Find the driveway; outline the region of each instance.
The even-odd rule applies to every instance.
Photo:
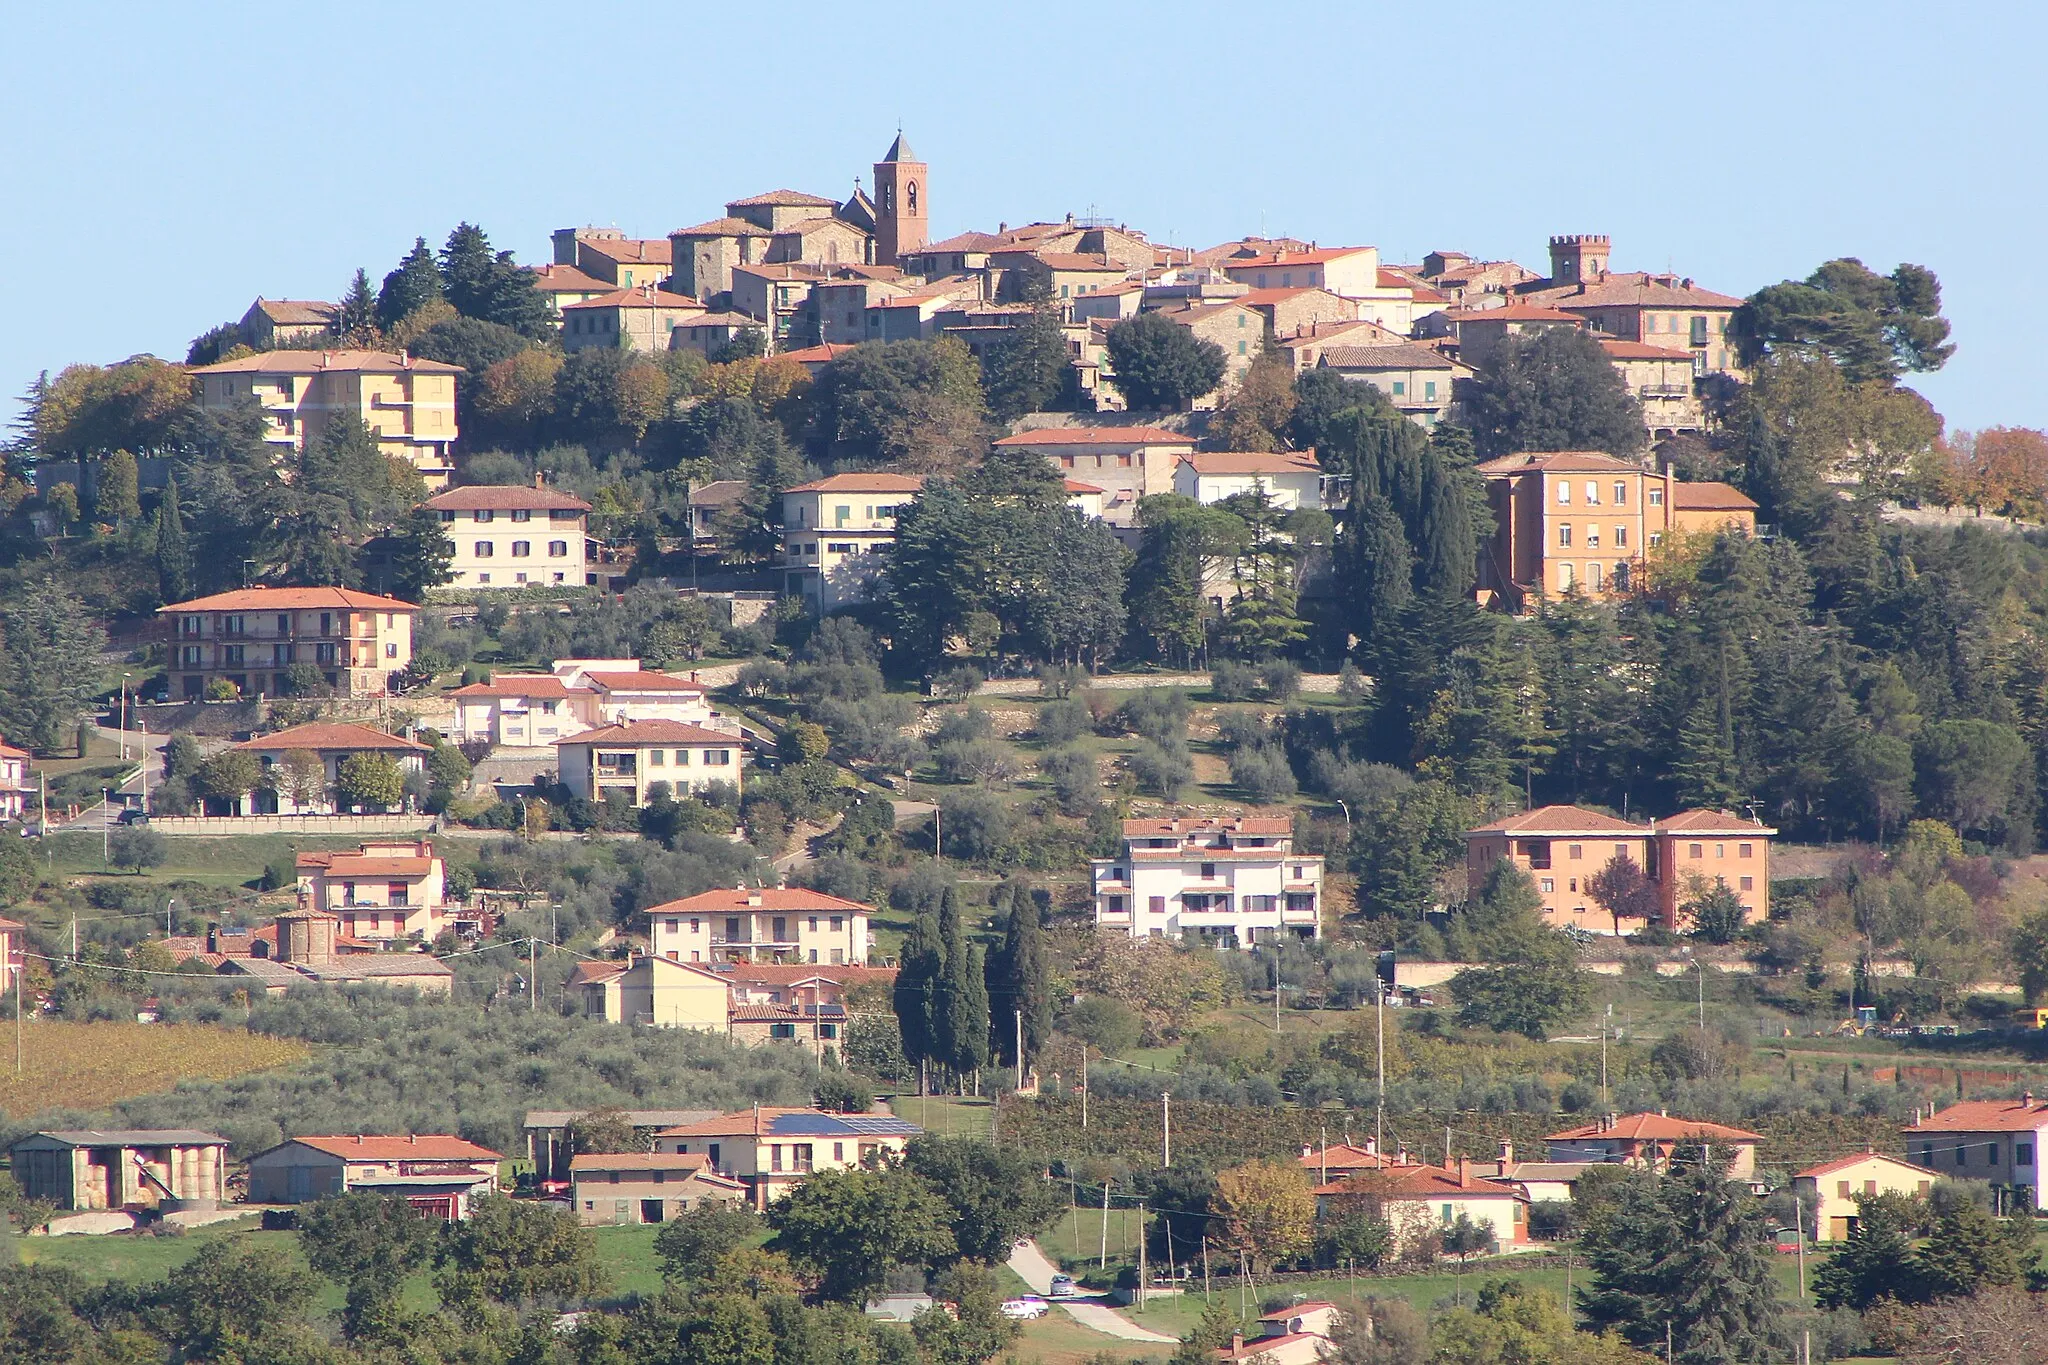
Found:
[[[1114,1338],[1142,1343],[1177,1344],[1178,1338],[1162,1335],[1135,1324],[1114,1309],[1098,1302],[1058,1299],[1049,1301],[1066,1311],[1080,1324]],[[1027,1283],[1038,1295],[1048,1295],[1055,1267],[1033,1240],[1016,1244],[1007,1262],[1008,1267]]]

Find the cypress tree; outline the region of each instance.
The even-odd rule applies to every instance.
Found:
[[[960,1072],[977,1071],[988,1064],[990,1057],[990,1013],[984,950],[979,945],[967,944],[959,962],[960,985],[955,997],[956,1015],[954,1029],[959,1049],[953,1061]]]
[[[1417,520],[1415,588],[1422,595],[1457,597],[1469,590],[1474,577],[1474,544],[1471,521],[1464,491],[1433,450],[1425,448],[1421,458],[1421,509]]]
[[[936,1042],[935,1005],[944,964],[943,945],[938,922],[929,911],[918,915],[903,946],[899,971],[894,984],[892,1002],[898,1020],[904,1054],[913,1065],[943,1060]]]
[[[336,338],[354,345],[368,345],[377,338],[377,298],[369,283],[366,271],[359,268],[338,307],[331,329]]]
[[[959,1058],[972,1055],[977,1047],[967,991],[966,973],[969,957],[959,910],[957,886],[948,884],[940,900],[937,924],[940,946],[939,972],[933,997],[932,1016],[932,1056],[951,1068],[961,1069]],[[987,1033],[985,992],[980,1037]]]
[[[1349,594],[1355,632],[1367,657],[1372,657],[1395,627],[1412,596],[1412,552],[1397,512],[1387,497],[1368,494],[1362,498],[1354,494],[1352,505],[1353,522],[1348,535],[1346,589]]]
[[[155,558],[161,598],[168,604],[189,598],[192,585],[192,559],[186,544],[179,504],[179,488],[173,476],[168,481],[157,509],[155,529]]]
[[[1038,905],[1027,882],[1012,878],[997,889],[993,909],[1008,916],[1004,941],[989,958],[986,977],[994,1055],[1008,1065],[1016,1064],[1016,1013],[1021,1011],[1026,1059],[1040,1049],[1051,1034],[1052,1020],[1049,980]]]
[[[125,528],[140,517],[138,462],[132,453],[121,449],[102,462],[95,494],[94,514],[97,520]]]

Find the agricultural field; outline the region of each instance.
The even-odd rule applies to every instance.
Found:
[[[80,1111],[102,1110],[124,1099],[171,1089],[185,1080],[224,1080],[242,1074],[290,1065],[310,1054],[307,1044],[228,1028],[196,1024],[79,1023],[47,1019],[24,1020],[21,1072],[0,1065],[0,1114],[18,1119],[57,1109]],[[10,1020],[0,1035],[0,1051],[4,1049],[14,1028]]]

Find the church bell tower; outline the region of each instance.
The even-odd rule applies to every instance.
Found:
[[[885,265],[900,265],[900,254],[920,250],[928,243],[928,167],[916,158],[900,131],[881,161],[874,164],[875,244],[875,263]]]

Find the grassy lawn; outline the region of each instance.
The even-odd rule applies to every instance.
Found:
[[[944,1136],[988,1138],[994,1110],[993,1101],[984,1098],[937,1096],[923,1098],[910,1094],[899,1096],[890,1102],[890,1107],[897,1116],[920,1125],[928,1132]]]
[[[0,1112],[21,1117],[57,1108],[96,1110],[130,1097],[170,1089],[185,1079],[217,1080],[294,1063],[310,1053],[303,1043],[203,1025],[150,1025],[115,1022],[81,1023],[31,1018],[22,1030],[24,1069],[18,1078],[11,1068],[0,1069]],[[0,1049],[10,1044],[11,1025],[0,1031]]]
[[[269,862],[299,849],[357,848],[363,840],[359,837],[274,834],[213,837],[167,837],[168,861],[142,874],[115,874],[125,883],[188,880],[223,886],[237,886],[259,879]],[[60,877],[104,873],[101,834],[82,832],[57,833],[46,840],[49,870]]]

